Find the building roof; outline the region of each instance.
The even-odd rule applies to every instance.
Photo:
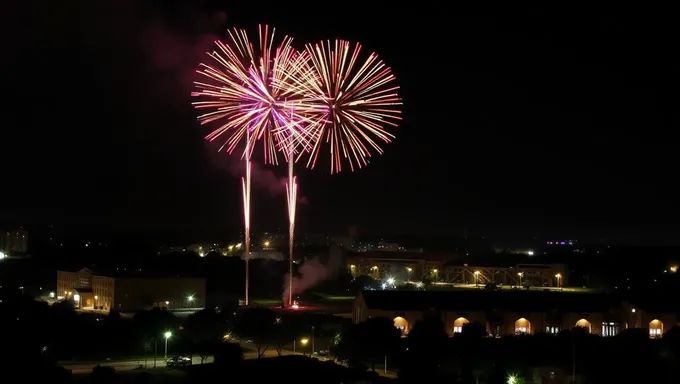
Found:
[[[445,262],[454,258],[456,254],[448,253],[412,252],[400,251],[372,251],[370,252],[365,252],[350,254],[348,258],[370,259],[381,260],[379,259],[400,260],[419,260],[435,262]]]
[[[430,310],[453,311],[475,311],[506,310],[518,312],[542,312],[554,310],[564,312],[599,312],[608,311],[620,306],[621,301],[614,296],[606,294],[533,291],[518,290],[514,291],[456,290],[451,291],[363,291],[361,295],[369,309],[400,311],[421,311]]]

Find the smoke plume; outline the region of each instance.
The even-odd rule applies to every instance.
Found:
[[[267,168],[256,161],[251,161],[251,177],[252,187],[268,192],[270,196],[276,196],[286,194],[286,189],[287,177],[278,177],[272,170]],[[219,146],[213,143],[207,144],[210,161],[216,168],[224,170],[237,177],[243,176],[245,171],[245,164],[240,155],[242,152],[237,149],[230,155],[224,151],[218,152]],[[298,204],[305,204],[309,202],[305,196],[298,195]]]
[[[342,267],[343,257],[341,250],[337,248],[331,248],[329,253],[327,262],[325,264],[319,257],[304,262],[298,269],[298,276],[293,276],[292,287],[292,291],[293,295],[303,292],[331,278],[335,277]],[[283,302],[287,302],[288,294],[288,284],[289,274],[285,274],[284,285]]]

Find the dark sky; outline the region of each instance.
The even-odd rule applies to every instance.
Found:
[[[300,172],[302,194],[308,202],[299,209],[300,231],[344,232],[353,224],[363,233],[459,234],[464,232],[501,238],[562,237],[645,243],[675,242],[680,211],[675,131],[678,127],[677,24],[670,19],[671,10],[631,8],[461,8],[449,2],[409,2],[405,5],[367,6],[368,2],[343,2],[307,7],[291,2],[254,2],[247,6],[218,2],[125,2],[23,2],[2,10],[5,51],[2,62],[4,98],[0,163],[3,167],[0,218],[5,224],[59,223],[109,226],[140,230],[238,231],[242,222],[238,180],[229,159],[207,148],[189,96],[194,68],[214,39],[222,37],[230,26],[254,29],[258,23],[270,23],[300,43],[338,37],[361,41],[368,50],[377,51],[396,73],[404,100],[404,123],[395,133],[397,138],[369,167],[358,172],[329,176],[325,168]],[[253,202],[253,230],[272,230],[286,225],[285,197],[275,188],[258,187]],[[266,183],[267,170],[259,171]]]

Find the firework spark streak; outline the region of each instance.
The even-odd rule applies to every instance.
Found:
[[[295,218],[296,214],[297,194],[297,181],[294,175],[294,154],[289,152],[288,159],[288,174],[289,180],[286,185],[287,191],[287,196],[289,220],[289,263],[288,286],[288,305],[293,306],[293,292],[292,288],[293,276],[293,263],[294,241]]]
[[[301,112],[305,117],[306,129],[311,145],[310,155],[307,166],[311,168],[315,166],[322,148],[325,144],[330,147],[330,173],[339,173],[344,162],[348,163],[351,171],[368,165],[372,150],[380,154],[384,153],[378,142],[389,143],[394,136],[388,130],[395,127],[401,119],[401,99],[398,95],[398,86],[390,68],[372,52],[362,64],[360,60],[361,44],[356,44],[353,49],[348,41],[336,40],[307,45],[305,51],[309,58],[309,66],[301,65],[287,68],[293,71],[283,78],[289,89],[301,99],[304,106]]]
[[[240,29],[230,31],[226,42],[216,41],[217,49],[209,53],[211,64],[200,63],[197,73],[205,78],[205,82],[195,82],[196,91],[191,93],[202,100],[192,103],[197,110],[209,110],[197,118],[202,125],[219,122],[219,126],[206,136],[207,141],[225,138],[221,148],[231,154],[238,147],[243,144],[245,148],[242,155],[246,164],[245,176],[242,181],[245,229],[245,265],[246,281],[245,305],[249,304],[250,215],[251,165],[250,161],[258,141],[263,143],[264,163],[278,164],[277,151],[284,150],[287,158],[293,159],[297,149],[311,150],[311,145],[301,128],[304,121],[304,116],[297,114],[306,111],[290,88],[280,86],[281,80],[286,74],[298,72],[294,67],[308,63],[308,54],[295,51],[291,45],[292,39],[286,36],[275,44],[274,30],[267,26],[259,26],[257,50],[245,31]]]

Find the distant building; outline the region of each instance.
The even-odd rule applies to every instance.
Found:
[[[162,277],[111,277],[94,275],[91,270],[84,268],[77,272],[57,271],[57,295],[59,299],[73,300],[76,306],[81,309],[100,310],[108,311],[112,309],[120,311],[135,311],[158,307],[174,310],[189,309],[201,309],[205,307],[206,291],[206,280],[202,278]]]
[[[489,283],[522,286],[529,286],[562,287],[569,286],[568,275],[568,267],[564,264],[521,264],[509,267],[481,266],[464,265],[448,265],[441,270],[441,277],[444,282],[455,284],[485,284]]]
[[[28,231],[22,230],[14,230],[10,231],[6,231],[0,232],[0,251],[2,251],[6,254],[10,254],[15,253],[24,254],[28,252]]]
[[[443,253],[433,253],[373,251],[375,252],[367,252],[355,253],[347,258],[347,267],[353,275],[367,275],[379,279],[386,277],[392,277],[396,279],[407,280],[421,280],[427,275],[431,273],[437,274],[442,267],[449,261],[453,259],[455,255]]]
[[[457,291],[364,291],[355,300],[353,308],[353,321],[357,323],[373,317],[386,317],[394,320],[394,324],[406,336],[416,322],[427,316],[439,316],[445,325],[446,332],[451,336],[461,332],[466,324],[473,322],[483,325],[489,336],[544,333],[556,335],[561,331],[581,327],[587,332],[605,337],[615,336],[627,328],[647,328],[650,338],[657,338],[671,328],[680,324],[676,303],[662,307],[646,308],[622,301],[611,295],[601,294],[532,291],[518,290],[512,291],[461,290]]]

